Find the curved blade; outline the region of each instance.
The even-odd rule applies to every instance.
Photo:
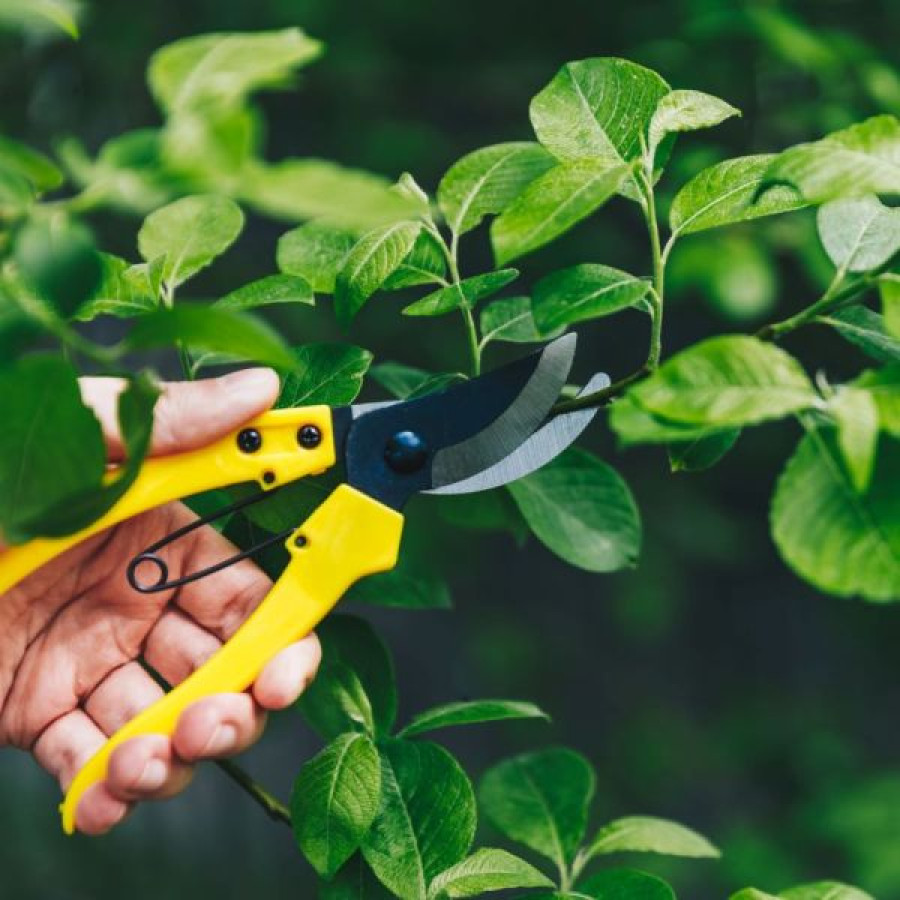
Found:
[[[496,488],[521,478],[544,466],[571,445],[580,436],[597,414],[599,406],[561,414],[552,418],[514,451],[498,463],[466,479],[427,491],[428,494],[447,495],[467,494]],[[609,376],[604,373],[596,373],[579,393],[579,397],[603,389],[610,384]]]
[[[345,458],[349,483],[398,510],[412,494],[467,478],[500,461],[528,439],[546,417],[564,385],[574,356],[575,334],[559,337],[536,353],[480,377],[418,399],[397,403],[354,417],[346,442]],[[392,438],[402,432],[412,432],[425,448],[427,461],[405,473],[389,466],[384,452]]]

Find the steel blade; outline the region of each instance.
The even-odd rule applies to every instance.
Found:
[[[599,406],[556,415],[509,455],[491,467],[466,479],[424,492],[439,495],[454,495],[474,493],[499,487],[521,478],[544,466],[577,440],[599,411]],[[610,378],[604,373],[596,373],[579,393],[579,397],[601,390],[610,384]]]
[[[557,400],[571,366],[575,348],[575,334],[556,339],[536,353],[487,374],[415,400],[395,403],[359,414],[354,409],[335,410],[336,425],[342,419],[339,430],[348,436],[337,445],[342,446],[349,483],[399,510],[412,494],[471,476],[503,459],[531,436]],[[423,460],[404,471],[388,460],[390,442],[402,435],[413,436],[423,449]]]

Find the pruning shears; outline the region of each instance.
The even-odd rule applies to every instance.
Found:
[[[61,806],[63,829],[70,835],[74,830],[76,809],[87,788],[105,779],[110,754],[120,744],[139,735],[161,733],[171,736],[185,707],[211,694],[246,691],[273,656],[314,629],[357,579],[393,568],[398,558],[406,502],[417,493],[456,494],[492,489],[538,469],[572,443],[592,419],[597,409],[585,409],[554,416],[550,412],[566,382],[574,356],[575,335],[566,335],[546,345],[542,350],[485,375],[417,399],[334,408],[322,405],[269,411],[212,445],[193,451],[146,460],[134,484],[102,518],[77,534],[62,538],[41,538],[7,550],[0,558],[0,594],[50,560],[94,534],[149,509],[206,491],[256,481],[262,490],[228,509],[244,506],[293,481],[342,464],[346,477],[303,523],[264,542],[284,541],[291,559],[263,601],[231,639],[197,671],[117,731],[74,778]],[[226,511],[221,510],[164,537],[131,560],[124,572],[132,589],[142,592],[174,591],[261,549],[263,544],[200,571],[170,580],[164,549],[177,539]],[[598,373],[582,390],[590,392],[608,384],[607,376]]]

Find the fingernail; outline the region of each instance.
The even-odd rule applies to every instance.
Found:
[[[216,728],[200,755],[205,756],[215,756],[231,752],[236,744],[238,735],[237,730],[233,725],[223,724]]]
[[[147,762],[140,776],[135,784],[135,788],[142,791],[152,791],[161,788],[164,784],[168,775],[168,767],[164,761],[154,758]]]
[[[226,375],[222,379],[233,399],[259,402],[260,396],[268,396],[277,392],[279,381],[277,374],[271,369],[257,367],[238,371]]]

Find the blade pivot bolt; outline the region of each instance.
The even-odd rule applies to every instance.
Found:
[[[255,453],[262,447],[262,437],[259,431],[254,428],[247,428],[240,431],[237,436],[237,443],[240,450],[245,453]]]
[[[411,431],[400,431],[390,438],[385,449],[384,457],[387,464],[393,471],[402,474],[410,474],[422,468],[428,457],[428,449],[425,443],[419,435]]]
[[[321,443],[322,437],[321,431],[317,426],[310,424],[306,424],[299,429],[297,433],[297,440],[299,445],[307,449],[312,449],[316,447]]]

